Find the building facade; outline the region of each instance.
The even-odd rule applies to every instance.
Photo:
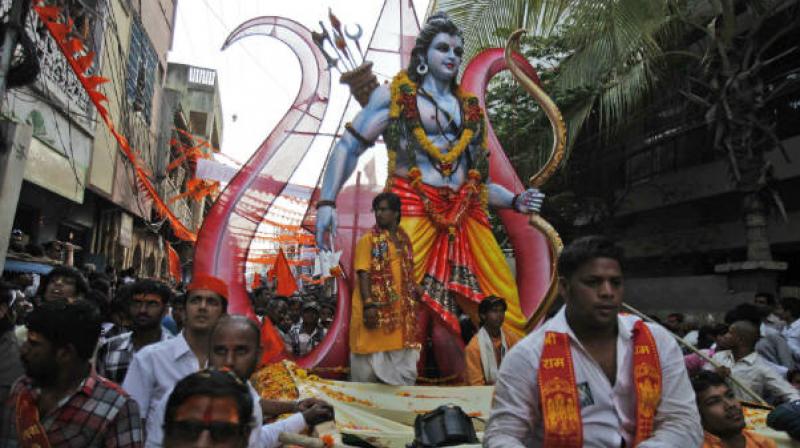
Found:
[[[99,271],[110,265],[118,270],[132,268],[137,275],[167,279],[169,275],[167,245],[190,247],[175,236],[168,222],[156,213],[152,200],[136,177],[132,161],[120,149],[118,142],[98,115],[94,106],[52,38],[31,10],[27,19],[26,32],[34,42],[40,57],[41,73],[33,84],[9,91],[7,108],[10,118],[29,123],[33,131],[13,227],[22,231],[31,246],[41,246],[53,241],[69,242],[81,248],[75,252],[75,266],[91,262]],[[210,199],[206,196],[200,204],[184,199],[168,201],[186,191],[186,180],[176,181],[190,167],[181,165],[182,173],[175,174],[168,168],[178,155],[171,143],[181,131],[192,137],[195,112],[205,113],[207,119],[196,135],[210,141],[208,151],[218,151],[222,130],[221,106],[216,74],[210,70],[211,82],[188,83],[182,91],[167,83],[167,53],[172,44],[177,0],[110,0],[102,2],[72,0],[59,3],[64,14],[75,22],[75,28],[87,48],[96,54],[92,72],[110,80],[99,88],[108,100],[104,104],[117,131],[129,141],[138,164],[181,223],[191,231],[197,232]],[[194,98],[198,89],[206,93],[205,103]],[[4,0],[0,3],[5,13],[10,9],[11,0]]]

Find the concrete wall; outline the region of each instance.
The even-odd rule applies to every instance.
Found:
[[[663,318],[671,312],[693,313],[702,316],[711,314],[719,318],[728,310],[738,304],[752,300],[752,292],[732,291],[728,289],[726,276],[718,275],[665,277],[643,278],[625,278],[625,300],[633,306],[648,314],[654,313]]]
[[[132,18],[132,11],[124,4],[127,0],[109,0],[107,14],[113,17],[116,27],[107,26],[99,68],[101,75],[111,80],[100,86],[100,90],[108,99],[106,106],[111,119],[115,123],[121,123],[121,108],[125,106],[118,101],[126,99],[125,82],[127,59],[127,54],[130,38],[130,29]],[[96,192],[108,198],[112,197],[117,164],[117,158],[121,156],[117,142],[108,130],[104,123],[100,123],[97,128],[92,151],[92,158],[89,176],[89,186]]]

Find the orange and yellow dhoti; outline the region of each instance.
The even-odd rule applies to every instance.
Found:
[[[480,196],[468,191],[471,186],[468,182],[457,191],[444,187],[434,187],[423,183],[414,188],[406,178],[396,177],[391,182],[391,191],[401,197],[402,207],[401,226],[409,236],[413,246],[415,281],[424,287],[423,301],[444,323],[454,333],[460,335],[460,328],[456,311],[457,305],[475,317],[477,305],[485,296],[492,295],[504,298],[508,306],[505,319],[505,328],[519,335],[524,334],[525,318],[520,307],[516,282],[509,268],[504,255],[493,235],[485,207]],[[444,221],[455,224],[447,227],[440,224]],[[439,214],[437,220],[430,214]]]

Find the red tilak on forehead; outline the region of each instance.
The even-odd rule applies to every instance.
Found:
[[[203,424],[207,425],[213,422],[239,424],[239,418],[238,408],[234,399],[227,397],[211,397],[200,395],[196,395],[188,398],[176,411],[175,421],[182,421],[202,419]]]
[[[211,423],[213,420],[213,401],[209,401],[206,406],[206,408],[203,413],[203,423],[207,425]]]

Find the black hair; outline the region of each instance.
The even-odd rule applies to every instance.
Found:
[[[398,224],[401,218],[401,202],[400,197],[396,194],[392,192],[382,192],[374,197],[372,204],[372,210],[376,211],[381,202],[386,201],[389,209],[396,212],[398,214],[397,219]]]
[[[149,294],[154,294],[159,296],[163,304],[168,304],[172,299],[173,294],[170,288],[162,282],[150,279],[142,279],[135,282],[131,285],[129,301],[134,295]]]
[[[177,410],[186,400],[193,396],[226,397],[233,398],[236,402],[242,435],[246,435],[251,426],[253,402],[248,387],[229,370],[205,369],[187,376],[180,380],[175,386],[168,398],[166,406],[163,425],[165,438],[173,435],[175,419]]]
[[[101,316],[101,320],[105,322],[110,320],[110,316],[111,306],[110,301],[108,297],[102,290],[92,289],[86,294],[85,299],[93,304],[97,307],[99,312]]]
[[[122,284],[116,289],[116,293],[112,299],[111,304],[112,311],[119,310],[127,314],[127,306],[130,301],[132,297],[132,290],[133,284]]]
[[[764,297],[766,300],[768,305],[771,306],[775,306],[777,303],[774,294],[767,292],[757,292],[754,296],[754,298],[759,297]]]
[[[711,387],[723,385],[727,385],[723,377],[712,371],[706,371],[704,370],[691,377],[691,383],[696,396],[699,400],[699,394],[703,392]]]
[[[332,310],[335,314],[336,308],[336,304],[332,302],[328,301],[320,301],[318,302],[320,309],[320,310],[324,308],[325,308]]]
[[[73,346],[79,358],[84,361],[89,361],[94,353],[101,330],[101,318],[98,308],[90,302],[83,299],[71,302],[61,299],[44,302],[33,310],[27,317],[27,330],[41,334],[52,344],[57,347]]]
[[[252,291],[252,299],[256,298],[257,297],[265,291],[270,292],[271,292],[272,287],[271,289],[269,286],[260,286],[258,287]]]
[[[67,266],[55,266],[48,274],[44,276],[39,287],[38,296],[43,297],[49,283],[53,279],[57,277],[65,277],[73,279],[75,282],[76,291],[79,295],[84,296],[89,292],[89,285],[83,274],[78,270],[73,267]]]
[[[758,328],[760,326],[762,314],[761,310],[755,305],[751,303],[743,303],[726,312],[723,320],[725,323],[730,325],[734,322],[742,320],[750,322]]]
[[[184,293],[180,293],[173,295],[172,300],[171,298],[170,304],[174,307],[175,305],[184,306],[185,306],[186,300],[186,294]]]
[[[0,281],[0,304],[10,305],[15,293],[14,291],[17,289],[14,285],[6,281]]]
[[[461,31],[455,23],[443,12],[437,12],[427,19],[426,23],[420,31],[416,38],[415,45],[412,49],[407,70],[408,77],[415,83],[420,84],[422,80],[422,76],[417,72],[417,67],[421,61],[425,59],[427,51],[436,35],[443,33],[460,37],[463,41],[463,36]],[[451,86],[454,90],[456,86],[456,78],[454,77]]]
[[[623,253],[622,249],[615,245],[613,241],[606,237],[597,235],[592,235],[579,238],[567,245],[560,254],[557,267],[559,275],[563,277],[568,278],[577,271],[581,265],[595,258],[609,258],[617,261],[622,269],[623,263]]]
[[[677,312],[673,313],[671,313],[667,315],[667,319],[671,318],[672,317],[676,318],[676,319],[679,323],[683,323],[685,319],[685,318],[684,314]]]
[[[484,320],[483,315],[487,314],[495,304],[502,304],[505,312],[507,309],[507,305],[506,301],[502,298],[494,295],[489,295],[484,298],[478,305],[478,315],[481,326],[484,324]]]
[[[800,300],[796,297],[783,297],[781,300],[781,305],[785,310],[789,312],[793,319],[797,319],[800,315]]]
[[[11,302],[15,295],[15,291],[16,287],[11,283],[4,281],[0,281],[0,305],[5,305],[9,307],[6,311],[4,316],[0,320],[0,334],[2,334],[13,329],[16,322],[16,317],[13,309],[11,309]]]
[[[796,368],[795,368],[787,371],[786,376],[786,380],[791,383],[793,376],[800,374],[800,369]]]
[[[112,293],[111,283],[107,280],[103,278],[98,277],[92,278],[91,275],[89,283],[90,285],[90,289],[97,290],[101,292],[108,297],[110,297]]]
[[[37,244],[30,243],[25,246],[25,251],[27,252],[34,257],[40,257],[44,256],[44,250],[42,246],[38,244]]]
[[[484,314],[488,313],[493,306],[498,303],[502,304],[505,310],[507,310],[507,305],[506,301],[502,298],[497,296],[489,295],[484,298],[479,304],[478,309],[478,314]]]
[[[707,349],[711,347],[714,343],[716,337],[724,333],[719,333],[719,327],[708,325],[704,325],[699,328],[698,333],[698,337],[697,348],[702,349]]]
[[[215,333],[223,326],[229,324],[242,324],[247,326],[254,334],[254,338],[256,343],[256,347],[261,347],[261,330],[257,323],[243,315],[231,315],[225,314],[220,317],[210,333],[210,340],[213,340]]]

